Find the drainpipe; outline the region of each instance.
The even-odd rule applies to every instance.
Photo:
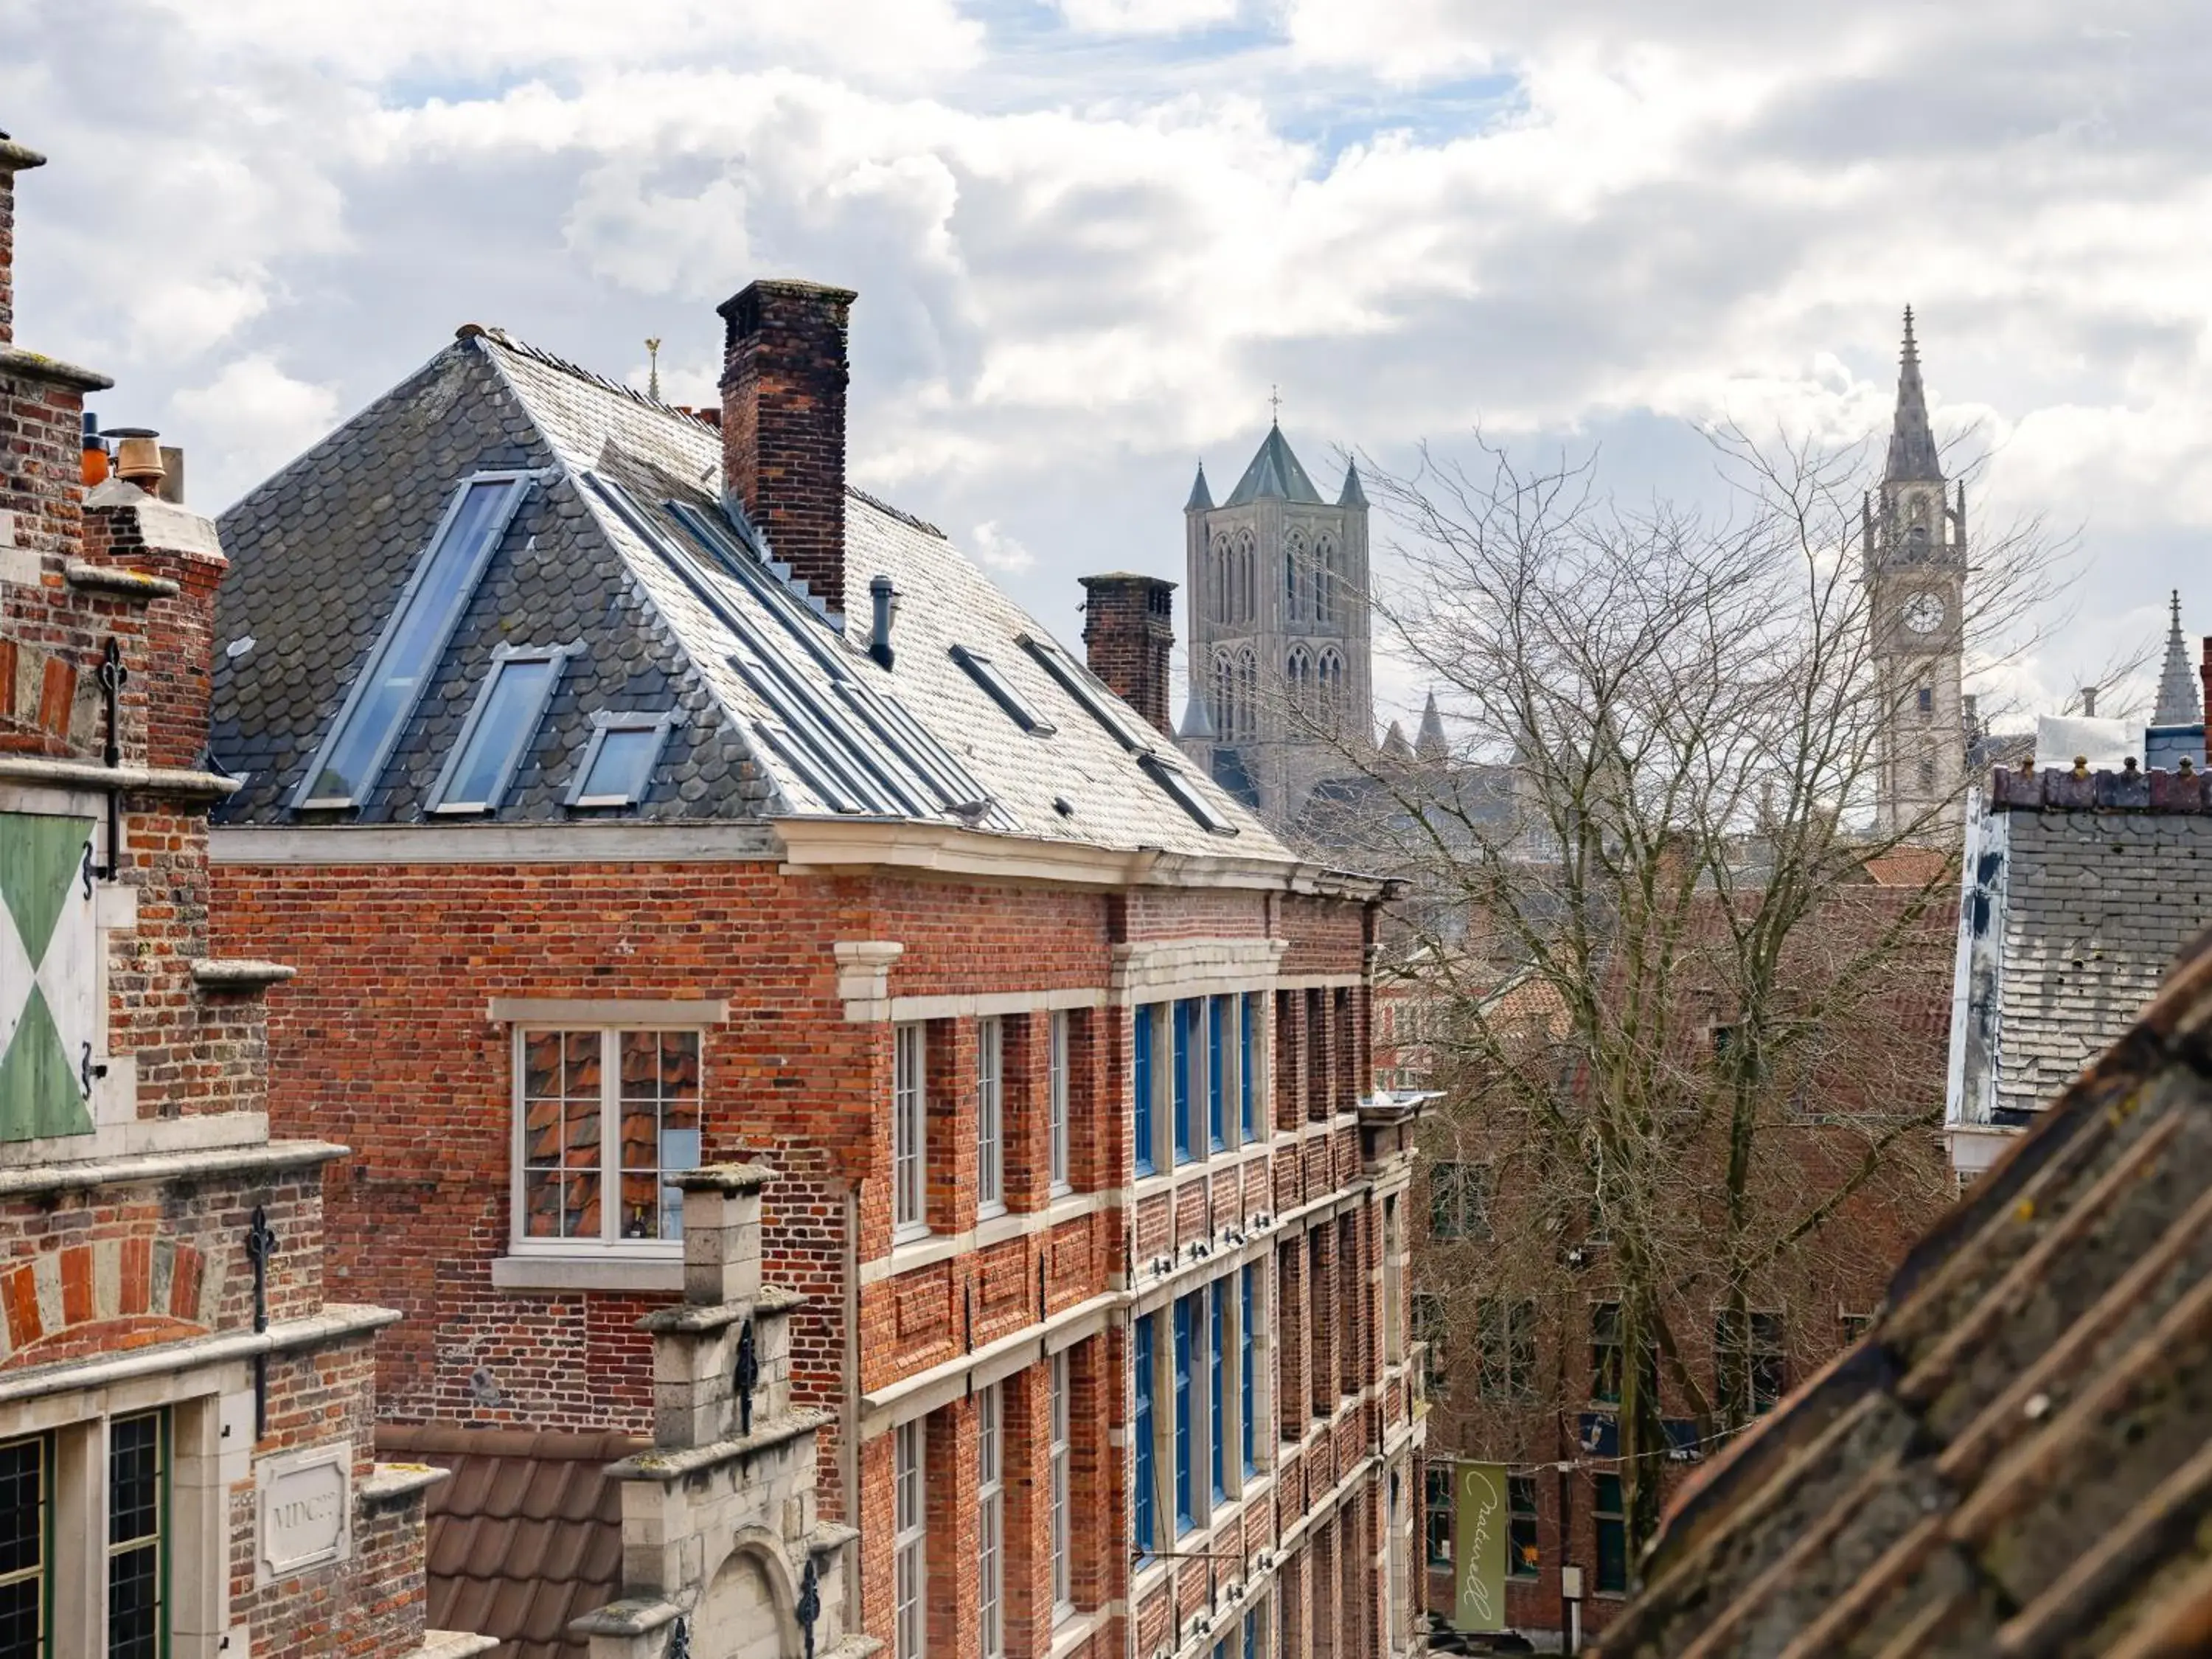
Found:
[[[840,1482],[846,1523],[857,1528],[861,1524],[859,1466],[860,1382],[860,1291],[858,1251],[859,1219],[857,1183],[845,1180],[842,1274],[845,1386],[841,1391]],[[857,1549],[848,1549],[846,1583],[845,1629],[848,1632],[861,1632],[863,1565]]]

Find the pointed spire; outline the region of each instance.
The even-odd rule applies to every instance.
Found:
[[[1368,504],[1361,483],[1355,460],[1348,460],[1344,482],[1338,503],[1340,507],[1365,508]]]
[[[2149,724],[2158,726],[2197,725],[2205,718],[2196,672],[2191,665],[2181,623],[2178,589],[2172,594],[2170,629],[2158,688],[2156,705]]]
[[[1185,508],[1186,513],[1210,511],[1214,506],[1203,468],[1202,459],[1199,464],[1194,484]]]
[[[1277,499],[1311,505],[1325,505],[1323,499],[1291,449],[1279,426],[1273,425],[1224,506],[1239,507],[1260,499]]]
[[[1387,759],[1398,762],[1409,762],[1414,759],[1414,751],[1406,738],[1401,725],[1395,718],[1389,726],[1382,747],[1382,754]]]
[[[1423,761],[1436,762],[1449,758],[1449,750],[1435,696],[1432,690],[1428,694],[1418,730],[1414,748],[1416,756]]]
[[[1217,735],[1210,720],[1203,698],[1194,683],[1190,690],[1184,715],[1177,736],[1181,741],[1212,741]]]
[[[658,337],[650,337],[645,341],[649,358],[649,379],[647,396],[657,403],[660,398],[660,385],[658,369],[658,355],[662,341]]]
[[[1911,307],[1905,311],[1903,346],[1895,415],[1888,451],[1885,482],[1941,481],[1943,475],[1929,417]]]

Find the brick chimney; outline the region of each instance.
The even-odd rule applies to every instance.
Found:
[[[844,608],[845,466],[848,313],[855,292],[803,281],[757,281],[717,309],[726,323],[721,415],[726,489],[742,503],[750,523],[767,534],[773,552],[830,611],[841,617]]]
[[[1091,670],[1146,720],[1172,740],[1175,737],[1170,710],[1169,660],[1174,637],[1171,597],[1175,582],[1129,572],[1080,577],[1087,595],[1083,638]]]
[[[13,343],[13,251],[15,174],[19,171],[44,165],[46,158],[0,132],[0,349]]]

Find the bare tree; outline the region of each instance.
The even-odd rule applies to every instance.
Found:
[[[1481,1237],[1437,1246],[1431,1261],[1454,1375],[1497,1402],[1500,1438],[1525,1446],[1589,1398],[1614,1396],[1631,1551],[1656,1527],[1670,1415],[1712,1442],[1765,1407],[1781,1368],[1769,1308],[1869,1305],[1895,1250],[1950,1196],[1939,1139],[1957,852],[1951,801],[1878,826],[1872,811],[1880,733],[1906,711],[1880,667],[1860,552],[1859,458],[1724,432],[1713,440],[1731,500],[1720,514],[1611,499],[1590,463],[1525,470],[1487,447],[1479,471],[1430,459],[1411,477],[1362,469],[1401,530],[1396,580],[1374,600],[1378,630],[1437,690],[1449,751],[1418,758],[1345,743],[1358,787],[1340,789],[1329,818],[1332,850],[1405,878],[1396,951],[1444,1098],[1427,1132],[1437,1159],[1473,1168],[1440,1202],[1464,1207],[1470,1178],[1483,1187]],[[1979,534],[1961,641],[1970,652],[2021,647],[2060,586],[2057,544],[2033,524]],[[1548,1356],[1532,1356],[1511,1330],[1521,1309],[1540,1310]],[[1801,1320],[1786,1358],[1809,1360],[1822,1344]]]

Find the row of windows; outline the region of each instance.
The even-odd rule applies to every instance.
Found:
[[[1285,616],[1290,619],[1334,623],[1342,621],[1348,575],[1338,568],[1339,547],[1333,536],[1322,535],[1309,546],[1304,532],[1293,528],[1286,537],[1283,563]],[[1213,538],[1201,597],[1208,616],[1224,625],[1250,625],[1258,618],[1257,547],[1254,532],[1248,529],[1234,534],[1222,533]]]
[[[1713,1366],[1724,1401],[1739,1401],[1753,1415],[1772,1409],[1786,1390],[1788,1366],[1785,1322],[1779,1312],[1754,1310],[1740,1322],[1731,1310],[1723,1309],[1716,1318]],[[1537,1304],[1533,1300],[1483,1297],[1474,1300],[1474,1395],[1488,1401],[1528,1401],[1534,1397],[1537,1346]],[[1619,1404],[1622,1381],[1621,1319],[1618,1303],[1592,1304],[1589,1336],[1590,1398],[1599,1404]],[[1454,1374],[1452,1346],[1441,1296],[1417,1291],[1412,1300],[1415,1338],[1426,1343],[1426,1375],[1431,1392],[1443,1392]],[[1653,1393],[1658,1389],[1657,1356],[1647,1350],[1642,1386]],[[1865,1322],[1844,1318],[1846,1337],[1855,1340]]]
[[[1257,994],[1239,994],[1139,1006],[1132,1020],[1133,1119],[1135,1167],[1139,1175],[1157,1172],[1164,1151],[1177,1165],[1256,1139],[1259,1136],[1265,1096],[1264,1003]],[[1168,1146],[1159,1146],[1161,1120],[1168,1125]]]
[[[170,1502],[170,1422],[166,1408],[114,1418],[107,1421],[104,1533],[93,1534],[105,1556],[105,1651],[110,1659],[155,1659],[166,1651],[168,1619],[167,1549]],[[56,1437],[44,1434],[0,1443],[0,1659],[44,1659],[57,1633],[57,1606],[66,1575],[81,1581],[81,1568],[62,1558],[79,1547],[78,1537],[64,1538],[55,1525]],[[77,1607],[67,1615],[73,1621],[88,1610]]]
[[[896,1236],[912,1238],[929,1232],[927,1180],[929,1029],[923,1022],[901,1022],[895,1026],[892,1100],[894,1228]],[[974,1092],[978,1216],[992,1216],[1006,1210],[1006,1020],[996,1016],[977,1019]],[[1048,1180],[1054,1193],[1066,1191],[1070,1184],[1070,1074],[1071,1014],[1057,1010],[1044,1017],[1048,1048],[1046,1093]]]
[[[1258,1381],[1253,1351],[1259,1310],[1258,1267],[1248,1266],[1133,1322],[1131,1347],[1134,1405],[1132,1425],[1134,1456],[1133,1541],[1140,1556],[1154,1555],[1167,1536],[1180,1537],[1200,1526],[1257,1471]],[[1172,1534],[1164,1533],[1163,1516],[1173,1519]]]
[[[896,1659],[922,1659],[927,1650],[929,1590],[927,1419],[917,1419],[893,1431],[894,1653]],[[1006,1511],[1006,1386],[996,1382],[976,1392],[976,1597],[979,1651],[983,1659],[996,1659],[1005,1651],[1006,1588],[1010,1565]],[[1074,1613],[1073,1555],[1074,1540],[1071,1486],[1071,1355],[1065,1352],[1046,1361],[1049,1435],[1047,1448],[1050,1563],[1054,1625]]]

